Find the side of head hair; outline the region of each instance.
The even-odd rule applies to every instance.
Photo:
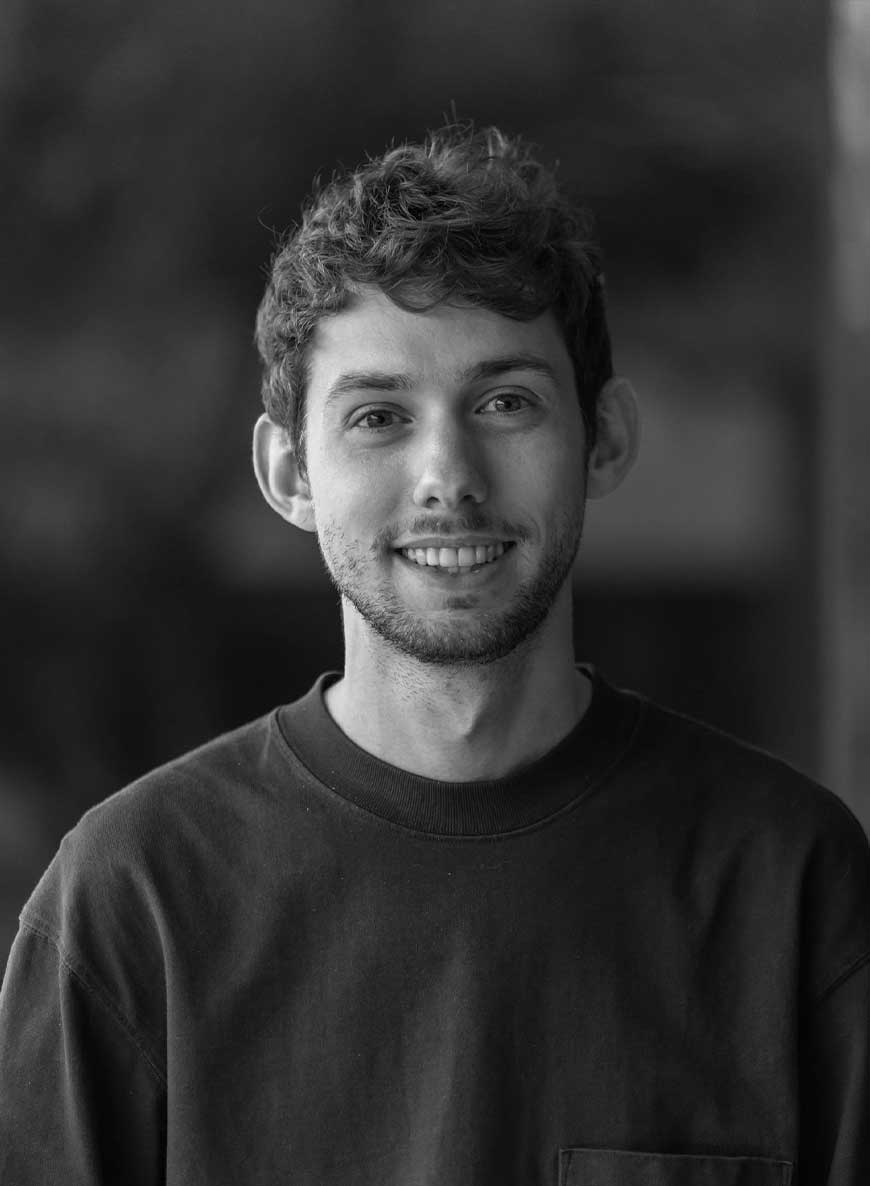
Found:
[[[422,311],[448,299],[469,302],[520,320],[529,320],[551,309],[560,326],[573,363],[588,445],[594,444],[597,394],[613,373],[599,252],[588,211],[573,205],[558,189],[554,174],[537,161],[526,144],[495,129],[453,125],[430,133],[423,144],[402,144],[315,189],[303,212],[302,222],[286,236],[273,257],[269,281],[257,315],[256,339],[263,365],[262,397],[271,420],[285,428],[303,465],[307,348],[319,319],[341,310],[361,285],[375,285],[402,308]]]

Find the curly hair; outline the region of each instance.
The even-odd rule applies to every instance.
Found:
[[[361,285],[375,286],[404,310],[423,311],[450,299],[471,303],[519,320],[529,320],[551,309],[561,329],[574,369],[588,447],[595,441],[597,394],[613,373],[599,252],[589,212],[571,203],[559,190],[554,173],[542,165],[520,138],[509,137],[495,128],[452,125],[428,134],[423,144],[402,144],[321,186],[317,181],[300,223],[285,236],[273,258],[268,285],[257,315],[256,341],[263,364],[262,398],[270,418],[285,429],[304,470],[305,392],[308,379],[307,349],[319,319],[342,310]]]

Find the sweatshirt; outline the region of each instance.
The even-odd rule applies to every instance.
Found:
[[[610,685],[595,672],[590,707],[577,727],[545,756],[500,780],[453,783],[427,779],[382,762],[342,734],[323,703],[329,672],[303,697],[155,771],[90,810],[68,835],[25,907],[0,994],[0,1184],[15,1186],[840,1186],[870,1183],[870,855],[863,831],[840,800],[771,756]]]

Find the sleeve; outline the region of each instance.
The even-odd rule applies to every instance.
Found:
[[[870,1180],[870,956],[866,956],[814,1003],[805,1021],[801,1055],[801,1134],[799,1168],[799,1186],[865,1186]]]
[[[55,938],[24,922],[13,945],[0,994],[0,1182],[24,1186],[92,1186],[123,1183],[127,1186],[155,1186],[165,1180],[166,1093],[162,1073],[154,1064],[132,1026],[83,965],[65,956]]]
[[[799,1186],[866,1186],[870,1181],[870,847],[863,828],[844,803],[828,792],[825,800],[823,825],[819,828],[803,889],[804,919],[803,945],[806,976],[799,1036],[800,1103]]]

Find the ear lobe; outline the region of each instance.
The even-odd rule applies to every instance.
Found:
[[[253,438],[253,462],[255,474],[262,493],[268,504],[284,519],[303,530],[312,532],[316,531],[313,503],[307,478],[303,473],[285,430],[264,414],[255,423]]]
[[[587,498],[594,499],[604,497],[619,486],[633,466],[638,450],[640,438],[640,426],[639,411],[635,394],[631,385],[626,379],[615,377],[606,383],[599,394],[597,412],[597,435],[587,463]]]

